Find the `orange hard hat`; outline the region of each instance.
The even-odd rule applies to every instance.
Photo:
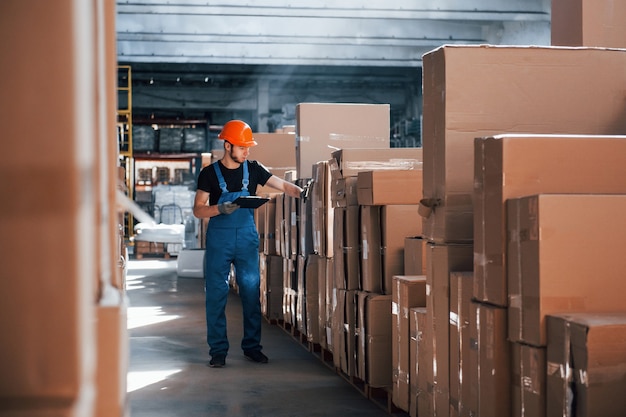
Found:
[[[250,147],[258,144],[253,137],[252,131],[249,125],[243,121],[239,120],[232,120],[225,123],[218,137],[220,139],[225,140],[236,146]]]

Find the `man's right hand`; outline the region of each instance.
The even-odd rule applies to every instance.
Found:
[[[217,205],[220,214],[230,214],[232,213],[240,207],[239,205],[231,202],[225,202]]]

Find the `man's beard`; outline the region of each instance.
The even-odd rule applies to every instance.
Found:
[[[245,158],[238,158],[234,156],[234,153],[232,147],[229,153],[230,158],[234,161],[241,164],[242,163],[245,161]]]

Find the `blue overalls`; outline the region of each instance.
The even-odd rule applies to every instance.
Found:
[[[254,221],[253,209],[241,208],[228,215],[222,214],[212,217],[208,223],[206,238],[205,269],[207,338],[211,356],[226,356],[229,348],[225,309],[229,291],[228,278],[232,262],[235,268],[236,279],[242,304],[244,333],[241,345],[242,350],[247,351],[261,350],[261,319],[259,256],[259,237]],[[249,180],[248,161],[243,163],[243,178],[241,191],[229,192],[218,162],[213,163],[222,193],[217,203],[231,202],[240,196],[249,196],[248,186]]]

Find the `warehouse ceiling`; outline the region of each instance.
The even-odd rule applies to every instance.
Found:
[[[334,1],[224,0],[217,2],[202,0],[117,0],[117,38],[118,62],[132,67],[133,111],[137,117],[161,117],[219,119],[237,116],[254,118],[260,130],[264,130],[267,118],[298,102],[307,101],[352,102],[383,102],[392,104],[399,116],[416,117],[419,113],[419,100],[407,99],[407,94],[420,96],[422,55],[444,44],[483,44],[548,45],[550,40],[550,0],[338,0]]]

